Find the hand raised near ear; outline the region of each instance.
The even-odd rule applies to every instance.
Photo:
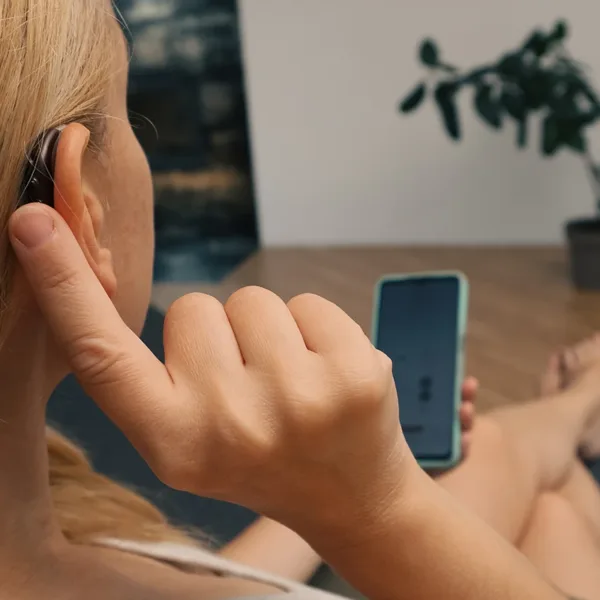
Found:
[[[170,486],[196,494],[241,504],[298,529],[308,529],[346,513],[381,509],[400,482],[407,452],[399,424],[398,407],[390,360],[374,348],[359,326],[336,306],[317,296],[300,296],[287,304],[265,289],[248,288],[235,293],[225,305],[206,295],[190,295],[176,302],[167,315],[165,327],[165,364],[161,363],[123,321],[90,266],[67,224],[53,209],[35,204],[19,209],[10,221],[10,237],[20,264],[31,285],[42,313],[80,382],[107,415],[121,428],[159,477]]]

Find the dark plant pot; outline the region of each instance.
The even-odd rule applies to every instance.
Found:
[[[600,290],[600,219],[585,219],[567,222],[566,233],[568,243],[571,277],[574,285],[579,289],[592,290]]]

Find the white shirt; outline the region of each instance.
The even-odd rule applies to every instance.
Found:
[[[228,577],[261,583],[281,590],[281,594],[271,594],[261,597],[245,597],[238,600],[264,600],[268,599],[277,600],[343,600],[337,596],[299,584],[223,558],[199,548],[171,543],[150,543],[111,539],[104,539],[97,542],[101,546],[113,548],[124,552],[153,559],[176,567],[183,571],[190,573],[208,572],[220,577]]]

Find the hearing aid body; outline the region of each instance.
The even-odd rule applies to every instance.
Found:
[[[25,171],[23,177],[19,206],[37,202],[54,208],[54,175],[58,142],[62,133],[63,128],[55,128],[43,132],[37,139],[27,153]]]

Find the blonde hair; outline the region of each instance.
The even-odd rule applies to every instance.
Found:
[[[185,532],[169,525],[166,518],[151,504],[140,496],[94,471],[82,450],[52,429],[48,429],[47,437],[50,467],[50,483],[54,507],[63,533],[68,540],[77,544],[91,544],[101,538],[112,538],[152,542],[167,541],[186,544],[195,543]]]
[[[10,294],[13,259],[6,233],[7,222],[19,199],[26,150],[43,130],[73,122],[80,122],[91,131],[91,148],[102,149],[107,97],[116,67],[115,38],[119,29],[108,0],[0,0],[0,79],[2,86],[0,103],[0,344],[11,322]],[[65,535],[71,542],[84,544],[105,536],[142,540],[189,542],[187,535],[170,526],[156,508],[134,493],[94,472],[83,452],[55,431],[48,430],[49,474],[56,513]]]

